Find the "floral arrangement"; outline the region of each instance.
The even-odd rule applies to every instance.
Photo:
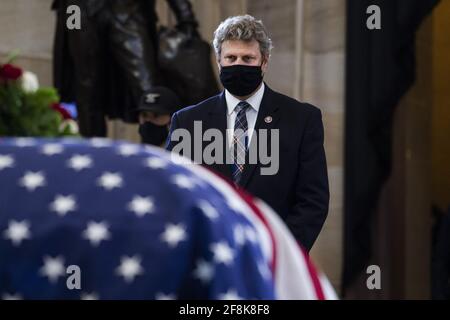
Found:
[[[37,136],[50,137],[73,136],[78,135],[78,128],[77,124],[70,114],[59,102],[59,98],[56,89],[50,87],[44,88],[40,88],[37,76],[31,72],[23,70],[12,63],[13,58],[10,58],[8,62],[4,64],[0,64],[0,136],[19,136],[26,137]]]

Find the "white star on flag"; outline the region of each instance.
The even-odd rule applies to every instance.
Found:
[[[54,283],[57,282],[58,278],[63,276],[66,274],[66,270],[64,264],[64,260],[63,258],[59,256],[54,258],[48,256],[44,256],[44,264],[40,270],[40,274],[48,278],[50,282]]]
[[[42,147],[41,152],[46,155],[51,156],[53,155],[62,153],[64,149],[62,145],[55,143],[49,143],[47,144],[46,144]]]
[[[224,293],[219,295],[218,298],[220,300],[241,300],[242,298],[238,295],[236,290],[232,289],[231,289]]]
[[[21,295],[17,294],[10,294],[6,293],[1,296],[1,300],[23,300],[23,297]]]
[[[220,263],[222,263],[226,265],[230,265],[233,262],[234,258],[234,253],[227,243],[222,241],[222,242],[212,244],[211,247],[212,252],[213,250],[214,258],[215,262]]]
[[[123,183],[123,180],[120,174],[116,173],[106,172],[104,173],[103,173],[101,177],[99,177],[97,181],[99,185],[106,189],[108,191],[113,189],[116,188],[122,187]]]
[[[190,190],[191,188],[192,190],[195,186],[194,180],[185,175],[181,174],[178,174],[172,177],[172,180],[178,187]]]
[[[123,156],[126,157],[133,155],[138,154],[139,151],[139,147],[137,145],[131,144],[123,144],[125,145],[120,145],[118,148],[118,153]]]
[[[10,155],[0,155],[0,170],[2,170],[6,168],[10,168],[14,167],[14,158]]]
[[[30,138],[18,138],[14,140],[16,141],[15,142],[16,146],[21,147],[30,147],[35,145],[36,143],[34,139]]]
[[[131,202],[129,202],[127,206],[128,210],[133,211],[137,216],[142,217],[154,211],[154,203],[152,198],[148,197],[134,196]]]
[[[245,231],[243,226],[239,224],[238,224],[234,227],[233,231],[234,239],[237,245],[241,246],[245,243],[246,237]]]
[[[238,198],[234,197],[227,197],[227,205],[233,210],[239,213],[245,212],[249,209],[245,202]]]
[[[21,185],[28,189],[28,191],[34,191],[36,188],[44,186],[46,183],[45,175],[41,171],[37,172],[33,172],[27,171],[20,181],[20,185]]]
[[[4,237],[7,239],[11,240],[14,245],[16,246],[20,245],[23,240],[31,238],[30,237],[30,229],[29,231],[30,226],[28,222],[27,221],[23,221],[19,222],[14,220],[10,220],[8,226],[8,230],[7,228],[4,232]]]
[[[201,260],[197,261],[196,269],[194,271],[194,277],[198,279],[205,284],[209,282],[210,282],[214,275],[214,268],[212,264],[207,262],[204,260]]]
[[[159,292],[161,293],[156,293],[155,298],[155,300],[176,300],[176,296],[172,294],[166,294]]]
[[[94,292],[90,293],[83,293],[80,295],[80,299],[83,300],[99,300],[99,295]]]
[[[257,266],[260,273],[264,278],[268,280],[269,279],[271,278],[271,272],[269,268],[266,263],[262,262],[259,262]]]
[[[145,151],[152,154],[156,151],[155,150],[159,149],[159,147],[154,146],[146,144],[145,144],[141,146],[143,149]]]
[[[125,281],[129,283],[134,281],[134,278],[139,275],[143,274],[144,271],[140,263],[141,261],[140,257],[136,256],[130,257],[126,256],[122,256],[124,257],[121,257],[121,262],[120,266],[116,269],[116,273],[124,278]]]
[[[219,213],[218,212],[209,202],[205,200],[201,200],[198,204],[199,207],[205,215],[207,217],[212,220],[214,220],[218,218],[219,217]]]
[[[64,195],[57,195],[54,200],[50,205],[50,210],[51,210],[55,212],[59,215],[61,216],[65,216],[68,212],[73,211],[75,211],[77,208],[76,200],[74,195],[62,196]]]
[[[246,237],[250,242],[255,243],[257,242],[257,235],[255,231],[255,230],[248,226],[246,227],[245,228],[245,233]]]
[[[79,154],[72,156],[67,162],[68,167],[69,167],[77,171],[92,167],[93,162],[91,157],[86,155],[80,155]]]
[[[110,233],[109,233],[107,224],[104,222],[97,223],[93,221],[89,221],[87,226],[85,230],[83,232],[83,238],[84,238],[90,241],[90,243],[94,246],[98,246],[101,241],[110,239]]]
[[[176,247],[177,246],[179,242],[186,240],[187,236],[184,226],[180,225],[172,224],[167,224],[165,230],[161,236],[162,240],[166,242],[172,248]]]
[[[144,165],[149,168],[154,169],[160,169],[165,168],[168,164],[166,161],[160,158],[154,157],[149,157],[151,158],[147,158],[144,162]]]
[[[96,148],[102,148],[110,146],[112,143],[113,142],[109,139],[105,138],[91,138],[90,141],[91,145]]]

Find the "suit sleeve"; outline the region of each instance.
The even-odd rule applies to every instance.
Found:
[[[295,191],[295,204],[293,209],[287,217],[287,224],[297,240],[301,243],[308,252],[314,243],[320,232],[327,216],[329,203],[329,190],[327,168],[324,146],[324,131],[320,109],[314,108],[307,122],[299,152],[299,166]]]
[[[179,128],[179,122],[177,113],[175,113],[172,115],[169,132],[166,143],[165,148],[166,150],[171,151],[175,145],[175,143],[171,138],[174,131],[178,128]]]

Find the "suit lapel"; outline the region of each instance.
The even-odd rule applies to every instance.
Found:
[[[227,109],[225,95],[224,90],[218,97],[218,102],[212,105],[208,113],[207,121],[202,128],[213,128],[217,129],[221,132],[224,139],[223,148],[223,154],[225,158],[228,151],[229,153],[228,147],[226,142],[227,114]],[[211,165],[212,168],[220,173],[226,177],[231,178],[231,170],[229,166],[224,159],[225,163],[223,164],[215,164]]]
[[[256,133],[261,129],[267,129],[268,133],[270,129],[277,128],[277,122],[279,121],[280,115],[279,108],[274,100],[274,93],[266,84],[263,97],[257,117],[255,128],[251,141],[249,150],[253,148],[253,150],[259,150],[256,145],[258,142],[260,137],[254,138]],[[240,180],[238,184],[244,188],[248,185],[250,179],[254,173],[260,166],[259,160],[259,156],[256,164],[252,164],[248,163],[248,154],[247,157],[246,164]],[[270,141],[268,141],[268,148],[268,152],[271,152],[270,147]]]

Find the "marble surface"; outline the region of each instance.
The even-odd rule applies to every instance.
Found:
[[[21,55],[28,58],[37,57],[44,59],[51,59],[55,20],[54,13],[50,10],[51,0],[1,0],[0,11],[0,54],[6,54],[13,50],[20,50]]]
[[[319,53],[335,51],[342,51],[345,46],[345,37],[343,37],[342,31],[345,31],[345,0],[304,0],[305,8],[305,21],[308,21],[304,25],[305,31],[304,44],[305,50],[312,52]]]
[[[302,100],[313,104],[321,108],[325,131],[325,148],[327,157],[330,191],[330,208],[328,217],[323,229],[310,254],[327,275],[336,289],[340,289],[343,248],[343,193],[344,157],[343,152],[344,146],[345,60],[345,0],[304,0],[303,19],[302,23],[303,29],[301,63],[301,86],[300,95]]]

